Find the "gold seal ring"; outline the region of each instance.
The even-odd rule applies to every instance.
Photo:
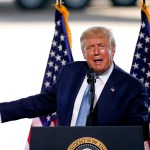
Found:
[[[89,145],[87,146],[92,145],[90,146],[95,147],[96,150],[107,150],[106,146],[99,140],[95,138],[89,137],[82,137],[84,138],[80,138],[76,140],[70,144],[67,150],[75,150],[79,149],[80,146],[85,147],[84,150],[86,147],[86,145]]]

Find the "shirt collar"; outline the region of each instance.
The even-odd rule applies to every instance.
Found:
[[[112,63],[108,70],[102,74],[98,75],[98,76],[103,83],[105,84],[107,81],[109,77],[113,70],[114,66],[114,64]]]

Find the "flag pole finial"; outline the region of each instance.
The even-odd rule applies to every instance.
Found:
[[[59,6],[63,5],[62,4],[62,0],[56,0],[56,4]]]
[[[143,0],[143,3],[141,4],[141,8],[145,13],[148,19],[149,25],[150,23],[150,11],[147,5],[146,4],[146,0]]]
[[[143,7],[147,7],[146,6],[145,0],[143,0]]]

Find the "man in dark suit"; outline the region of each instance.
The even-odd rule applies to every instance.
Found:
[[[45,115],[49,113],[57,112],[58,122],[58,126],[75,126],[77,121],[78,116],[80,109],[82,98],[87,85],[87,74],[90,67],[93,70],[96,77],[95,88],[95,95],[92,113],[87,124],[83,125],[102,126],[116,126],[135,125],[139,125],[144,126],[145,133],[148,133],[148,131],[145,127],[145,125],[148,121],[148,105],[147,94],[145,88],[141,82],[130,75],[117,66],[113,61],[116,46],[114,38],[110,30],[103,27],[93,27],[88,29],[82,34],[81,39],[81,47],[84,57],[87,61],[80,61],[68,64],[62,69],[56,82],[50,89],[40,94],[32,96],[15,101],[3,103],[0,104],[1,121],[3,122],[20,119],[21,118],[31,118]]]

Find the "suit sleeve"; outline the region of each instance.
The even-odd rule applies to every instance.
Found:
[[[9,121],[16,120],[24,118],[31,118],[38,117],[55,112],[56,110],[56,89],[54,84],[49,90],[43,92],[43,93],[37,95],[26,97],[28,98],[23,98],[15,101],[0,103],[0,110],[1,118],[1,122],[5,122]]]

